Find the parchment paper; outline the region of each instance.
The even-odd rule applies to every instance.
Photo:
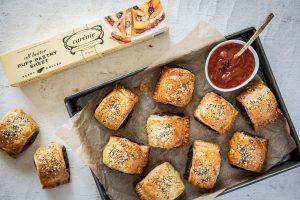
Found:
[[[135,185],[150,171],[157,165],[165,161],[170,162],[180,173],[185,185],[185,192],[177,199],[210,199],[216,196],[225,189],[238,183],[258,175],[258,174],[240,169],[234,168],[227,162],[228,141],[234,131],[238,131],[243,130],[251,134],[261,137],[269,139],[268,151],[266,169],[270,168],[284,159],[296,146],[294,141],[289,133],[289,128],[285,118],[281,117],[274,123],[261,130],[259,133],[255,133],[251,127],[247,118],[240,113],[231,129],[225,135],[220,135],[205,126],[194,119],[193,112],[200,100],[207,92],[214,91],[205,79],[204,70],[204,64],[207,56],[211,48],[218,42],[225,38],[208,24],[201,22],[184,40],[176,45],[164,54],[145,71],[134,76],[121,81],[119,83],[130,89],[139,96],[139,101],[135,107],[133,113],[126,126],[117,131],[113,131],[105,128],[94,118],[94,111],[99,103],[107,93],[113,89],[114,84],[109,85],[100,91],[94,93],[84,98],[80,99],[81,106],[87,105],[82,110],[69,120],[57,133],[86,163],[93,171],[97,176],[104,187],[109,197],[113,200],[127,200],[137,199],[134,189]],[[149,163],[142,175],[129,175],[107,168],[102,162],[102,151],[110,136],[115,135],[127,138],[138,143],[147,144],[146,121],[149,116],[154,113],[161,113],[164,112],[183,113],[190,117],[190,136],[188,145],[179,148],[175,148],[168,150],[157,148],[151,148]],[[185,173],[186,168],[188,151],[195,139],[199,139],[217,143],[221,145],[221,149],[222,163],[220,173],[215,188],[211,190],[205,190],[192,186],[183,178]],[[181,66],[193,72],[196,76],[195,88],[192,102],[184,109],[179,108],[154,102],[151,97],[155,85],[161,70],[161,66],[172,66],[175,64]],[[236,105],[235,98],[239,91],[232,93],[218,93],[231,102],[234,106]],[[141,91],[140,86],[141,82],[147,88]]]

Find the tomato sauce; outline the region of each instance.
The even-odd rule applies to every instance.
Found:
[[[208,74],[209,78],[213,84],[220,88],[227,89],[232,88],[238,86],[244,82],[250,77],[253,72],[255,68],[255,60],[254,56],[250,50],[248,49],[241,55],[237,58],[233,59],[234,55],[244,46],[241,44],[235,43],[227,43],[217,48],[212,54],[209,60],[208,65]]]

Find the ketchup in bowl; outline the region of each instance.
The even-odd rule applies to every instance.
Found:
[[[248,49],[241,55],[237,58],[233,58],[236,53],[243,47],[243,44],[238,43],[234,42],[226,42],[220,46],[215,49],[210,56],[208,62],[207,70],[210,81],[216,86],[223,89],[227,89],[234,88],[242,84],[250,78],[254,71],[256,63],[255,58],[252,52]]]

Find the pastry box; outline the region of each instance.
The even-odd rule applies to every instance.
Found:
[[[162,5],[159,0],[151,0],[110,15],[99,19],[93,22],[37,43],[0,55],[0,59],[3,65],[5,73],[11,86],[20,86],[31,81],[41,79],[64,70],[72,66],[81,64],[103,56],[107,54],[132,45],[152,38],[168,30],[168,25]]]
[[[273,92],[277,99],[279,108],[281,109],[286,119],[288,126],[289,124],[290,135],[296,143],[296,148],[290,153],[286,156],[281,161],[264,173],[260,174],[251,175],[252,178],[234,185],[221,192],[219,195],[227,193],[254,183],[267,178],[283,172],[294,168],[300,166],[300,143],[297,134],[287,110],[277,85],[270,66],[259,38],[251,45],[256,51],[259,57],[260,61],[260,67],[258,73],[259,76]],[[131,77],[145,70],[147,67],[123,75],[108,81],[106,81],[88,89],[80,92],[65,98],[65,104],[67,109],[70,116],[71,117],[80,111],[84,106],[81,102],[87,102],[91,95],[100,91],[105,87],[118,81],[120,81],[126,78]],[[238,32],[228,36],[226,36],[226,39],[237,39],[245,41],[248,41],[255,31],[255,28],[251,27]],[[95,174],[92,172],[101,197],[103,199],[108,200],[109,198],[106,194],[104,189],[98,180]]]

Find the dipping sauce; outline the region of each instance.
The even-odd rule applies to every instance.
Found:
[[[208,75],[211,82],[216,86],[220,88],[226,89],[233,88],[238,86],[244,82],[251,76],[254,71],[255,67],[255,60],[254,56],[250,50],[248,49],[241,55],[237,58],[233,59],[234,55],[244,46],[241,44],[231,42],[233,43],[226,43],[215,50],[212,54],[209,60],[208,65]]]

